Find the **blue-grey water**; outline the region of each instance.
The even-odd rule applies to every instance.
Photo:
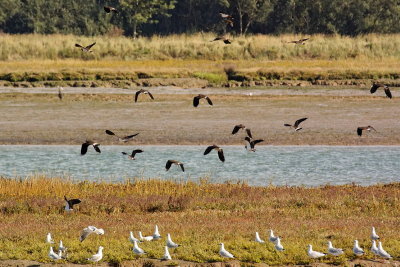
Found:
[[[88,180],[116,182],[135,177],[144,178],[156,178],[176,180],[190,180],[197,181],[201,178],[209,177],[209,182],[244,181],[251,185],[296,185],[315,186],[327,184],[343,184],[354,183],[362,185],[369,185],[379,183],[398,182],[400,177],[400,147],[392,146],[345,147],[335,146],[259,146],[256,152],[248,152],[241,146],[224,146],[224,151],[226,159],[225,163],[220,162],[215,151],[206,156],[202,155],[207,146],[140,146],[145,152],[137,155],[137,160],[130,160],[121,154],[122,151],[129,152],[135,147],[125,146],[101,146],[102,154],[97,154],[91,146],[88,153],[84,156],[80,156],[80,146],[7,146],[0,146],[0,175],[8,177],[25,177],[36,174],[45,174],[49,176],[59,176],[71,178],[75,180]],[[184,162],[185,172],[181,172],[179,167],[173,165],[169,171],[165,171],[165,164],[168,159],[174,159]]]

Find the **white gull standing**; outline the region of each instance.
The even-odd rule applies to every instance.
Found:
[[[155,225],[155,230],[153,234],[153,240],[157,240],[161,238],[161,235],[159,233],[158,227],[159,226]]]
[[[95,254],[90,258],[87,259],[88,261],[97,262],[101,260],[103,256],[102,250],[105,249],[101,246],[99,246],[97,254]]]
[[[135,240],[136,241],[139,243],[140,243],[140,240],[134,237],[133,233],[134,232],[130,231],[129,241],[133,244]]]
[[[137,255],[139,255],[146,254],[144,250],[138,246],[137,241],[134,241],[134,243],[133,252]]]
[[[360,256],[364,255],[365,252],[364,251],[360,246],[359,248],[358,240],[354,240],[354,242],[353,251],[355,255]]]
[[[373,240],[378,240],[379,238],[380,237],[376,234],[375,227],[372,227],[371,238]]]
[[[168,232],[167,237],[166,246],[169,248],[176,248],[180,246],[181,245],[174,243],[176,242],[173,242],[169,233]]]
[[[379,253],[378,248],[376,244],[376,241],[374,240],[372,240],[371,252],[376,255],[379,256]]]
[[[265,241],[261,239],[258,232],[256,232],[255,235],[255,242],[261,243],[265,243]]]
[[[161,259],[162,261],[171,260],[172,260],[172,259],[169,252],[168,247],[169,246],[165,246],[164,249],[164,254],[162,258]]]
[[[273,243],[275,243],[277,241],[277,237],[275,237],[275,236],[272,229],[270,229],[269,241]]]
[[[54,240],[52,238],[51,233],[48,233],[46,237],[46,242],[52,244],[54,244]]]
[[[152,236],[143,236],[141,231],[138,232],[139,236],[139,239],[143,241],[151,241],[155,238]]]
[[[390,254],[385,251],[382,246],[382,242],[378,242],[378,254],[379,256],[387,259],[391,259],[392,258]]]
[[[310,245],[308,245],[307,253],[309,257],[314,258],[314,259],[319,258],[325,256],[326,256],[326,254],[321,252],[315,251],[313,251],[311,243]]]
[[[219,255],[225,258],[234,258],[234,256],[224,248],[224,244],[222,243],[218,244],[220,245]]]
[[[53,260],[60,260],[61,258],[60,252],[59,254],[57,254],[53,251],[53,247],[50,247],[49,253],[48,256]]]
[[[344,254],[344,252],[342,248],[337,248],[333,247],[332,242],[330,241],[328,241],[328,254],[330,254],[334,256],[339,256],[343,254]]]
[[[284,251],[284,249],[280,241],[280,239],[278,236],[277,239],[275,243],[275,249],[279,251]]]

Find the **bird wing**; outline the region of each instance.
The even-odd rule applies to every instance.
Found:
[[[87,152],[89,144],[86,142],[82,144],[81,149],[81,155],[85,155]]]
[[[129,155],[125,152],[120,152],[124,155]]]
[[[81,203],[81,200],[79,199],[71,199],[67,201],[71,209],[72,207],[73,209],[73,205],[75,205]]]
[[[140,149],[136,149],[138,150],[133,150],[131,156],[134,157],[136,153],[141,153],[144,151]]]
[[[128,140],[131,139],[139,134],[140,133],[137,133],[135,134],[123,137],[122,139],[124,140]]]
[[[380,84],[373,84],[370,89],[370,93],[372,94],[375,93],[380,86]]]
[[[231,44],[231,41],[229,39],[225,39],[223,42],[226,44]]]
[[[94,230],[92,228],[88,227],[86,228],[84,228],[82,232],[80,237],[80,241],[83,242],[90,234],[94,232]]]
[[[224,154],[222,149],[221,148],[218,152],[218,156],[221,161],[224,162],[225,160]]]
[[[235,126],[234,127],[232,133],[232,134],[236,134],[239,130],[239,129],[243,128],[241,126],[237,125]]]
[[[212,146],[207,147],[204,153],[204,155],[206,155],[210,153],[215,147],[216,149],[216,145],[212,145]]]
[[[391,99],[392,97],[392,95],[390,91],[389,87],[385,86],[384,89],[384,91],[387,97]]]
[[[284,126],[291,127],[293,125],[289,124],[284,124]]]
[[[148,91],[147,90],[148,94],[153,101],[154,99],[154,98],[152,94]]]
[[[377,130],[373,127],[371,126],[369,126],[371,130],[372,128],[375,132]]]
[[[357,130],[357,132],[358,136],[362,136],[363,127],[362,129],[362,127],[358,127]]]
[[[184,166],[181,162],[181,164],[179,164],[183,172],[186,170],[184,170]]]
[[[168,160],[166,164],[166,170],[169,170],[173,162],[174,161]]]
[[[111,9],[110,7],[106,6],[104,6],[104,10],[106,13],[110,13]]]
[[[85,47],[88,51],[89,50],[97,43],[95,42]]]
[[[253,145],[253,146],[264,141],[263,139],[260,139],[252,141]]]
[[[83,46],[77,43],[76,42],[75,47],[81,48],[85,48]]]
[[[135,102],[137,102],[138,97],[142,91],[140,90],[136,92],[135,95]]]
[[[104,132],[109,135],[115,135],[115,133],[111,132],[113,131],[107,130]]]
[[[305,39],[300,39],[299,42],[303,42],[309,40],[309,38],[303,38]]]
[[[296,127],[297,128],[300,124],[302,122],[308,119],[306,118],[302,118],[298,120],[297,120],[294,125],[294,127]]]
[[[193,99],[193,106],[196,107],[199,105],[199,97],[197,96],[196,95]]]
[[[248,137],[252,138],[251,130],[248,128],[246,128],[246,132],[248,136]]]
[[[101,153],[101,151],[99,147],[99,144],[95,145],[93,145],[94,148],[96,152]]]

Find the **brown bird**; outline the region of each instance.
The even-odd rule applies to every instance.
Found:
[[[388,86],[384,84],[380,83],[375,83],[375,81],[370,89],[370,93],[372,94],[376,92],[379,87],[383,87],[384,89],[384,91],[387,97],[391,99],[392,97],[392,95]]]
[[[199,103],[200,99],[204,99],[202,98],[206,99],[209,105],[213,105],[212,101],[211,100],[208,96],[202,94],[198,94],[200,95],[194,97],[193,100],[193,106],[196,107],[200,104]]]
[[[132,139],[134,139],[132,138],[136,136],[140,133],[132,134],[134,135],[129,135],[124,137],[120,137],[118,136],[113,132],[109,130],[106,130],[105,133],[109,135],[115,136],[117,137],[119,141],[124,142],[124,143]]]
[[[217,37],[213,40],[210,42],[218,41],[222,41],[226,44],[231,44],[231,41],[225,36],[219,36]]]
[[[63,93],[62,92],[63,88],[62,87],[58,87],[58,97],[61,101],[63,98]]]
[[[232,19],[233,20],[234,19],[233,16],[230,15],[222,12],[219,12],[220,17],[223,19]]]
[[[183,163],[180,162],[175,160],[168,160],[166,164],[166,170],[167,172],[170,168],[172,164],[174,164],[180,166],[182,170],[183,173],[184,171],[184,167]]]
[[[248,150],[254,152],[256,151],[255,146],[257,144],[264,141],[265,140],[261,139],[254,140],[250,137],[246,136],[244,140],[246,141],[246,145],[245,146],[246,150]]]
[[[212,146],[207,147],[204,153],[204,155],[205,155],[209,154],[212,150],[216,150],[218,152],[218,156],[221,161],[224,162],[225,160],[224,156],[223,149],[216,145],[212,145]]]
[[[361,137],[364,130],[370,131],[371,129],[375,131],[377,130],[375,129],[371,126],[369,125],[370,126],[363,127],[359,127],[357,128],[357,132],[358,136],[359,136]]]
[[[236,134],[240,129],[242,129],[246,131],[247,135],[251,138],[252,138],[251,130],[250,129],[245,127],[245,125],[241,124],[237,125],[235,125],[232,132],[232,135]]]
[[[135,102],[137,102],[138,96],[141,94],[148,94],[153,101],[154,99],[154,98],[152,94],[147,90],[143,89],[140,90],[135,93]]]
[[[227,19],[223,21],[228,25],[232,27],[234,27],[234,23],[233,19]]]
[[[92,145],[96,152],[101,153],[100,148],[99,149],[100,144],[89,140],[86,140],[86,142],[82,144],[81,149],[81,155],[85,155],[87,152],[89,146]]]
[[[124,152],[122,152],[123,155],[127,155],[129,159],[130,158],[131,160],[135,160],[135,156],[137,153],[141,153],[144,152],[144,151],[140,149],[135,149],[137,150],[133,150],[131,154],[132,155],[128,155],[128,153]]]
[[[75,44],[75,48],[76,47],[80,48],[83,52],[88,52],[92,53],[93,51],[90,49],[97,43],[95,42],[85,47],[77,43]]]
[[[295,131],[298,131],[302,129],[302,128],[299,127],[300,123],[308,119],[306,118],[302,118],[298,120],[297,120],[294,125],[288,124],[284,124],[284,126],[291,127],[295,129]]]
[[[116,8],[108,6],[104,6],[104,10],[106,13],[115,12],[113,13],[118,13],[118,10]]]
[[[305,45],[305,41],[309,40],[309,38],[305,38],[303,39],[292,41],[287,42],[289,43],[293,43],[297,45]]]

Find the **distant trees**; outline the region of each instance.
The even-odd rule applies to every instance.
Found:
[[[205,31],[222,33],[227,30],[237,34],[258,33],[268,33],[272,34],[291,33],[311,34],[316,33],[334,33],[348,35],[355,35],[374,32],[379,33],[400,33],[400,0],[84,0],[0,0],[0,31],[11,33],[42,33],[46,34],[57,33],[85,35],[94,35],[105,34],[113,29],[120,33],[130,36],[178,33],[191,33]],[[234,27],[226,26],[221,20],[218,14],[220,11],[231,14],[234,18]],[[104,5],[114,6],[121,12],[117,14],[107,14],[102,10]]]

